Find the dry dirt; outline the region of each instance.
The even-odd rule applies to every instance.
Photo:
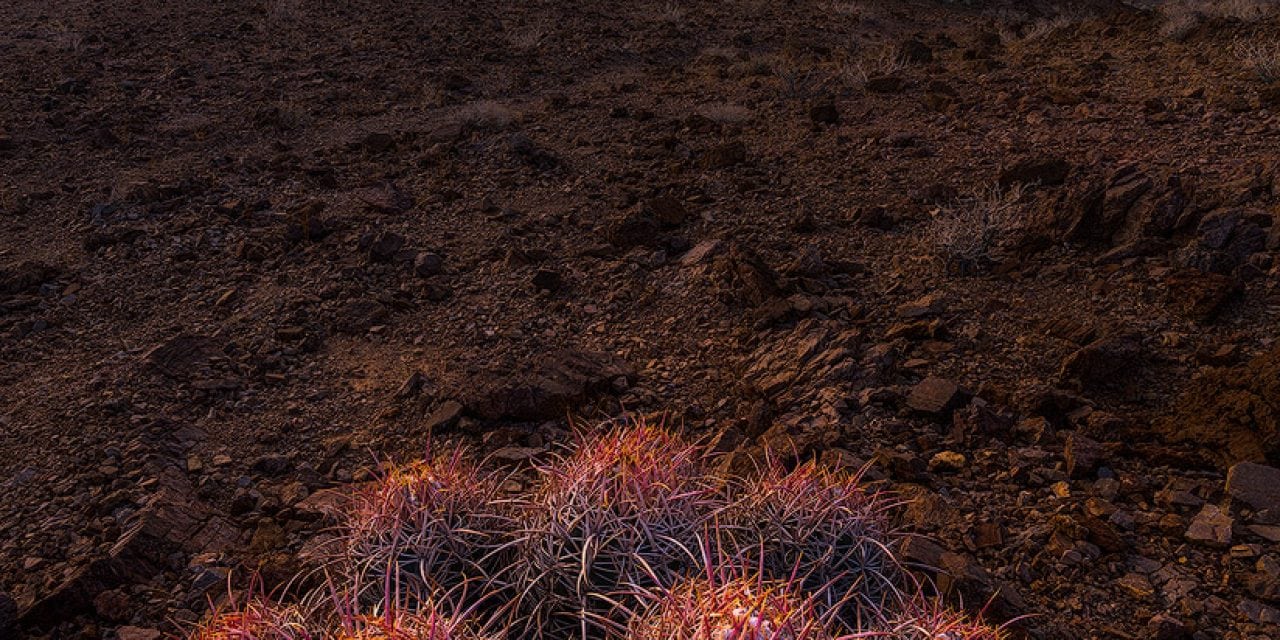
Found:
[[[691,433],[716,438],[730,465],[767,445],[857,466],[914,501],[901,515],[903,529],[929,535],[911,553],[953,598],[1015,623],[1014,632],[1037,638],[1280,638],[1280,510],[1249,509],[1225,499],[1226,468],[1242,459],[1280,464],[1274,372],[1280,319],[1276,162],[1280,141],[1280,89],[1249,63],[1242,44],[1274,43],[1280,20],[1209,16],[1172,35],[1163,16],[1117,3],[1052,3],[536,1],[231,0],[217,3],[13,0],[0,6],[0,637],[143,639],[184,630],[249,567],[279,584],[317,532],[323,490],[370,477],[381,461],[412,457],[433,440],[459,440],[516,465],[537,459],[569,434],[568,414],[594,420],[629,411],[668,412]],[[946,225],[975,193],[1008,201],[1011,218]]]

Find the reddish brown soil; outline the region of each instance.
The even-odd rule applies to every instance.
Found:
[[[270,581],[288,573],[317,526],[310,493],[368,477],[378,460],[406,458],[426,446],[429,432],[523,460],[564,438],[568,413],[595,419],[628,411],[670,411],[693,434],[721,434],[722,448],[750,453],[770,443],[857,465],[914,499],[903,525],[938,540],[913,559],[938,566],[943,587],[1000,617],[1031,615],[1015,628],[1037,638],[1262,638],[1280,635],[1276,547],[1238,513],[1235,538],[1222,547],[1187,538],[1192,518],[1223,498],[1224,458],[1212,439],[1167,444],[1155,426],[1205,366],[1236,367],[1275,344],[1280,310],[1274,164],[1280,144],[1280,91],[1249,74],[1232,47],[1280,31],[1280,22],[1206,21],[1182,42],[1159,35],[1159,17],[1107,3],[1034,38],[1036,11],[924,2],[745,2],[383,2],[375,0],[173,2],[14,0],[0,7],[0,588],[16,600],[23,635],[112,638],[122,626],[176,632],[200,617],[229,570],[260,566]],[[975,273],[946,270],[928,233],[937,209],[1000,179],[1026,182],[1030,224]],[[932,53],[889,74],[890,94],[862,82],[856,64],[915,40]],[[1151,179],[1128,208],[1126,166]],[[1280,461],[1274,438],[1245,457]],[[1213,393],[1182,403],[1212,416]]]

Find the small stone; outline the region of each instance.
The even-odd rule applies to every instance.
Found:
[[[1192,521],[1185,534],[1187,540],[1213,547],[1227,547],[1231,544],[1233,521],[1229,514],[1216,505],[1206,504],[1199,513]]]
[[[560,290],[563,285],[563,279],[560,273],[556,271],[548,269],[539,269],[532,278],[532,283],[536,290],[554,293]]]
[[[292,469],[292,463],[289,458],[283,455],[276,454],[262,456],[256,459],[251,466],[251,471],[256,474],[273,477],[283,475]]]
[[[414,270],[415,274],[421,277],[428,277],[439,274],[443,272],[443,258],[440,254],[427,251],[418,253],[414,262]]]
[[[1066,471],[1072,477],[1083,477],[1093,472],[1098,468],[1105,456],[1105,450],[1101,444],[1087,437],[1073,433],[1067,439],[1064,449],[1064,457],[1066,464]]]
[[[447,400],[438,407],[427,419],[423,426],[429,432],[440,430],[450,429],[456,425],[461,417],[464,408],[462,404],[454,400]]]
[[[404,236],[393,232],[383,232],[374,237],[371,242],[368,249],[370,259],[379,262],[387,262],[392,260],[404,246],[406,242]]]
[[[723,242],[716,239],[708,239],[700,242],[682,256],[679,262],[685,266],[689,266],[701,263],[706,261],[718,254],[723,247]]]
[[[1122,577],[1117,581],[1117,585],[1134,597],[1143,600],[1151,598],[1155,594],[1155,590],[1150,581],[1147,577],[1139,573],[1131,572]]]
[[[1147,637],[1151,640],[1184,640],[1191,637],[1191,632],[1187,625],[1180,620],[1166,613],[1154,615],[1147,623]]]
[[[963,469],[967,461],[964,455],[953,451],[944,451],[936,454],[931,458],[928,467],[930,471],[937,472],[957,472]]]
[[[1242,600],[1238,606],[1238,610],[1246,616],[1251,621],[1258,624],[1280,624],[1280,611],[1274,608],[1253,600]]]
[[[155,629],[145,628],[130,626],[124,626],[116,629],[116,636],[118,640],[158,640],[162,637],[162,633]]]
[[[952,411],[963,404],[963,393],[959,386],[947,379],[932,376],[925,379],[913,387],[905,402],[910,409],[924,413],[939,415]]]
[[[897,309],[897,314],[903,319],[914,319],[939,315],[945,311],[945,304],[942,294],[934,293],[901,305]]]

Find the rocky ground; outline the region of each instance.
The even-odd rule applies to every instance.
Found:
[[[1276,162],[1280,139],[1280,24],[1265,2],[1183,3],[1164,11],[1118,3],[565,1],[396,3],[377,0],[238,0],[214,3],[13,0],[0,13],[0,637],[152,639],[185,629],[249,567],[277,585],[305,564],[329,490],[371,477],[383,461],[407,459],[436,440],[462,441],[508,465],[538,460],[569,434],[569,414],[595,420],[628,411],[667,412],[690,432],[712,438],[731,468],[767,447],[859,467],[911,500],[900,515],[913,559],[951,595],[1035,638],[1275,638],[1280,629],[1280,223]]]

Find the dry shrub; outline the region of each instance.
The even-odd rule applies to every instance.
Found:
[[[1031,219],[1023,201],[1024,189],[1020,184],[1006,189],[993,185],[978,190],[950,206],[936,212],[927,229],[927,239],[950,272],[963,274],[976,272],[991,264],[1000,249],[1015,244],[1024,236]]]

